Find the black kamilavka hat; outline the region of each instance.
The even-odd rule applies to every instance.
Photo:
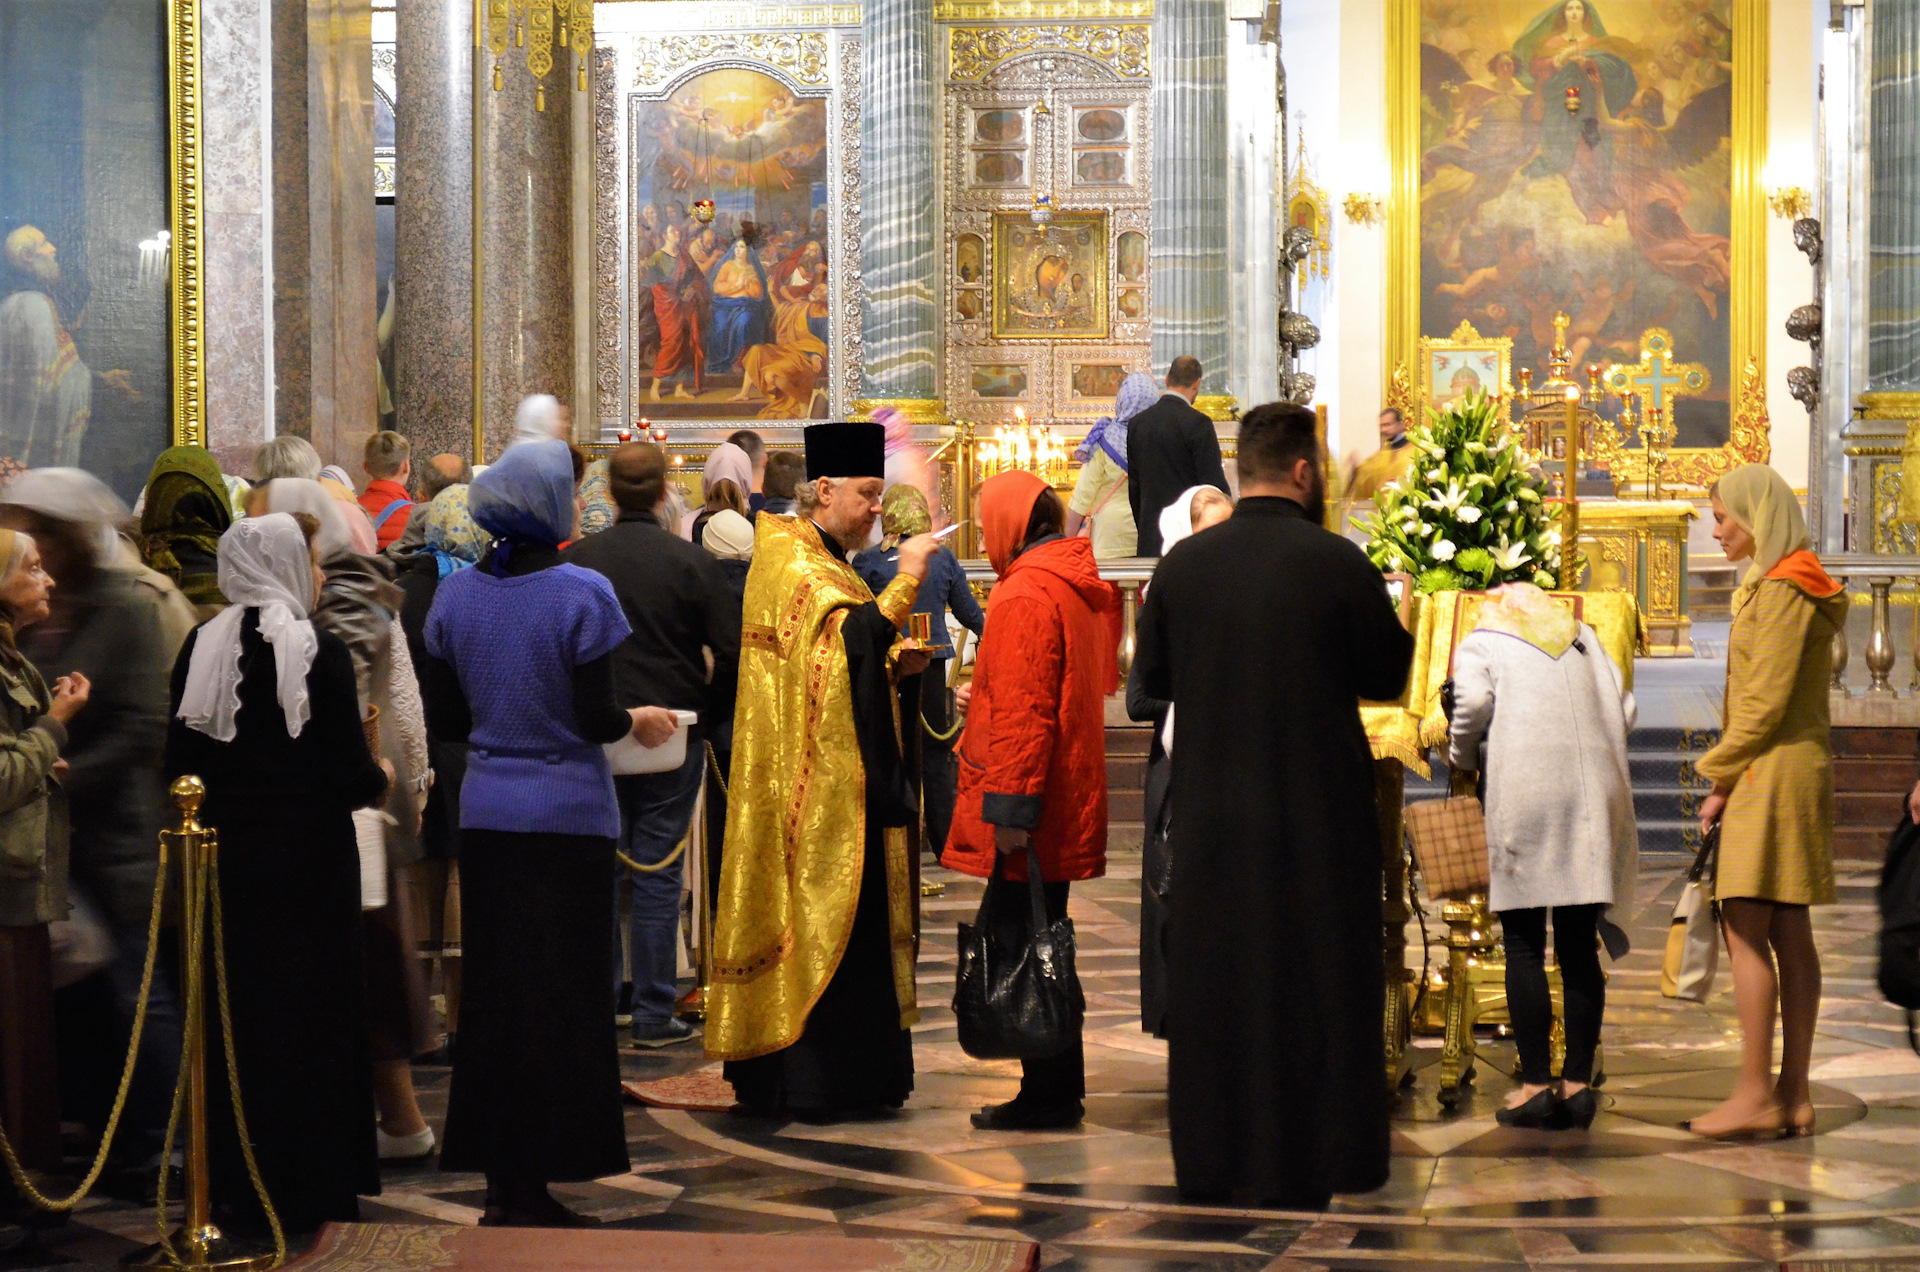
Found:
[[[878,423],[856,422],[834,422],[809,426],[804,429],[807,477],[809,481],[821,478],[884,478],[885,450],[885,427]]]

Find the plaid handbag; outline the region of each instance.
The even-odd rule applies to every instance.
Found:
[[[1480,800],[1470,794],[1439,800],[1422,801],[1406,806],[1403,822],[1412,841],[1416,867],[1426,881],[1428,894],[1435,899],[1453,899],[1486,892],[1490,884],[1490,868],[1484,814]]]

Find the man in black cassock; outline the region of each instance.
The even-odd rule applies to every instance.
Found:
[[[1271,403],[1251,410],[1239,426],[1240,502],[1233,518],[1178,545],[1159,566],[1138,622],[1137,687],[1145,696],[1174,702],[1168,1010],[1170,1123],[1177,1184],[1189,1197],[1315,1209],[1335,1194],[1371,1191],[1389,1179],[1389,1093],[1384,1082],[1382,880],[1372,759],[1358,713],[1359,699],[1394,699],[1404,687],[1414,651],[1377,570],[1354,545],[1322,528],[1324,493],[1312,412]]]
[[[807,483],[795,518],[762,515],[743,608],[742,656],[725,853],[722,860],[706,1038],[745,1112],[823,1121],[901,1106],[914,1086],[909,1026],[914,1019],[911,864],[903,832],[919,815],[898,725],[896,695],[916,703],[926,652],[895,648],[935,545],[929,534],[902,543],[899,576],[876,599],[847,562],[872,532],[884,483],[884,429],[878,424],[833,423],[806,429]]]

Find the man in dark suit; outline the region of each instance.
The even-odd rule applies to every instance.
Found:
[[[1219,444],[1212,420],[1191,405],[1198,392],[1203,369],[1195,358],[1185,355],[1174,358],[1166,375],[1166,389],[1159,401],[1132,419],[1128,432],[1129,472],[1128,495],[1138,533],[1138,556],[1161,556],[1160,514],[1189,487],[1210,484],[1228,492]]]

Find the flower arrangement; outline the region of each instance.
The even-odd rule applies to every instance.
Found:
[[[1409,442],[1417,452],[1406,477],[1379,490],[1374,517],[1363,527],[1369,532],[1368,557],[1385,572],[1412,574],[1419,593],[1488,588],[1519,580],[1549,589],[1556,585],[1560,566],[1560,532],[1546,504],[1548,484],[1523,458],[1518,438],[1499,426],[1497,401],[1478,391],[1448,410],[1431,410],[1426,424],[1409,429]]]

